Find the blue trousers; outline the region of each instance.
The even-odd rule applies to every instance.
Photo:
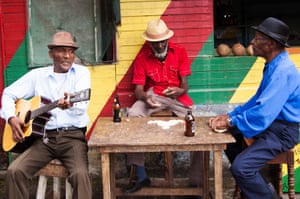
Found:
[[[282,152],[287,151],[292,148],[298,143],[299,137],[299,123],[293,123],[277,120],[275,120],[266,130],[255,137],[257,140],[250,146],[246,148],[243,147],[243,134],[235,127],[230,129],[231,134],[235,137],[236,143],[229,143],[225,152],[231,164],[231,172],[236,181],[237,184],[248,199],[271,199],[273,194],[266,181],[260,173],[260,169],[267,164],[268,161],[272,159],[278,154]]]

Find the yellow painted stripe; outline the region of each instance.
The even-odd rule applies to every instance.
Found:
[[[91,121],[90,126],[95,120],[111,95],[117,85],[127,71],[144,42],[141,36],[142,32],[146,29],[147,22],[151,19],[160,18],[171,1],[172,0],[158,1],[154,0],[150,1],[138,0],[121,0],[121,24],[118,28],[117,37],[118,63],[110,65],[100,65],[87,67],[91,74],[91,79],[92,83],[91,88],[92,90],[90,104],[88,112]]]
[[[265,60],[261,58],[257,58],[256,62],[255,62],[234,94],[231,99],[229,103],[242,103],[247,101],[250,97],[254,95],[258,87],[262,77],[262,73],[264,65]],[[300,68],[300,54],[290,54],[290,57],[297,66],[299,70]]]

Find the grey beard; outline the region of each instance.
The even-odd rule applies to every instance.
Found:
[[[165,52],[160,53],[156,52],[153,48],[154,54],[154,56],[158,59],[162,61],[166,59],[165,58],[167,54],[168,47],[167,45],[164,51]]]

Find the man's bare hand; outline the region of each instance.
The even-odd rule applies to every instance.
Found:
[[[59,99],[58,102],[58,107],[64,110],[65,109],[67,109],[73,106],[73,103],[70,102],[70,95],[69,93],[65,93],[64,96],[64,98]]]
[[[167,97],[173,98],[177,98],[179,96],[183,94],[184,90],[184,89],[177,87],[169,87],[163,91],[163,94]]]
[[[230,126],[228,124],[228,115],[220,115],[218,116],[217,116],[209,118],[208,124],[214,131],[219,132],[224,132],[228,130]]]
[[[23,142],[25,138],[24,135],[22,127],[24,126],[24,122],[20,119],[17,117],[12,117],[10,118],[9,118],[8,122],[11,127],[13,135],[13,140],[17,142]]]
[[[154,108],[162,106],[161,105],[161,104],[150,96],[151,97],[147,97],[146,102],[149,106]]]

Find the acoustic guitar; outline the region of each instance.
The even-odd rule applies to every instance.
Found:
[[[17,117],[18,117],[24,122],[23,131],[25,139],[22,143],[17,143],[13,138],[13,133],[10,124],[6,123],[3,134],[2,145],[4,151],[10,151],[20,153],[27,149],[33,143],[36,138],[44,135],[44,128],[46,123],[52,115],[48,112],[58,106],[58,100],[54,101],[55,102],[48,103],[40,107],[41,103],[46,101],[39,96],[35,96],[29,100],[20,99],[16,101],[16,105],[15,106],[16,110],[15,112]],[[71,103],[74,103],[82,101],[86,101],[90,99],[90,89],[87,89],[80,91],[70,95],[69,99]]]

